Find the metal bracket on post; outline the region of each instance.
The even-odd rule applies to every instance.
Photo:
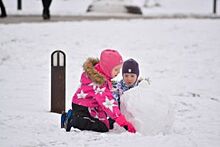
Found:
[[[51,55],[51,112],[60,113],[62,113],[62,111],[65,111],[65,81],[66,61],[66,57],[64,52],[60,50],[55,50]]]

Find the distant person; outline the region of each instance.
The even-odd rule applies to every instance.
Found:
[[[49,10],[52,0],[42,0],[43,8],[43,12],[42,16],[44,20],[46,20],[50,19],[50,10]]]
[[[7,17],[7,15],[5,7],[2,0],[0,0],[0,4],[1,12],[1,17],[0,15],[1,18],[6,17]]]

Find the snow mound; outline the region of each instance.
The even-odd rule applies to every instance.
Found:
[[[121,14],[122,13],[127,13],[138,14],[142,14],[141,8],[142,7],[137,4],[139,3],[134,3],[133,1],[127,0],[110,0],[112,1],[106,0],[101,0],[103,1],[98,0],[94,0],[89,6],[87,10],[87,12],[109,13],[113,14],[112,13],[118,14],[117,13]]]
[[[132,122],[135,126],[138,132],[144,135],[155,135],[161,133],[165,134],[169,133],[170,130],[172,126],[174,119],[174,115],[173,106],[166,96],[163,95],[158,92],[153,90],[153,88],[148,85],[147,81],[142,81],[138,86],[127,91],[122,95],[121,100],[121,110],[123,114],[124,114],[128,121]]]
[[[99,12],[112,13],[116,12],[114,13],[123,13],[127,12],[125,7],[124,6],[124,2],[122,1],[115,0],[111,1],[105,0],[101,1],[97,0],[94,0],[92,4],[89,7],[87,11],[88,12]]]

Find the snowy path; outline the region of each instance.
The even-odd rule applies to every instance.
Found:
[[[53,15],[51,19],[49,21],[47,20],[43,20],[41,15],[25,15],[21,16],[15,15],[11,15],[6,19],[2,19],[0,20],[0,24],[8,24],[27,23],[37,23],[58,22],[62,22],[67,21],[65,22],[78,21],[97,21],[102,20],[100,21],[107,20],[115,19],[122,20],[143,19],[220,19],[220,16],[218,15],[210,15],[190,14],[171,14],[153,15],[149,15],[145,16],[128,14],[129,15],[123,15],[125,14],[119,15],[110,15],[112,14],[106,15],[93,15],[87,14],[89,15],[75,15],[71,16],[65,15],[66,16]]]
[[[124,20],[94,21],[68,22],[51,23],[11,24],[8,25],[0,24],[0,105],[0,146],[8,147],[9,146],[36,146],[97,146],[141,146],[172,147],[176,146],[181,147],[218,147],[220,144],[220,77],[220,47],[220,20],[196,20],[192,19],[182,20],[170,20]],[[86,131],[80,132],[76,130],[68,133],[60,129],[60,115],[49,113],[50,105],[50,55],[54,49],[63,49],[67,55],[67,109],[70,108],[71,96],[78,86],[82,63],[89,56],[96,56],[100,53],[101,49],[106,47],[112,47],[117,48],[123,55],[125,59],[132,57],[139,61],[141,69],[141,75],[144,77],[150,77],[153,86],[155,87],[171,99],[175,106],[176,117],[171,133],[165,135],[161,134],[154,136],[144,136],[140,134],[130,134],[121,129],[116,126],[115,130],[105,134]]]
[[[153,15],[163,15],[190,14],[211,15],[213,11],[213,0],[159,0],[148,0],[151,4],[147,7],[142,7],[142,9],[144,16]],[[61,0],[53,1],[50,8],[52,16],[53,15],[85,15],[89,5],[91,4],[93,0]],[[6,8],[9,15],[41,15],[42,13],[42,4],[41,0],[22,0],[22,10],[17,10],[17,1],[11,0],[5,0],[4,3]],[[142,5],[143,6],[145,0],[118,0],[120,4],[120,1],[126,1],[130,3],[135,5],[136,4],[140,6]],[[217,2],[217,15],[219,15],[220,13],[220,3],[218,0]],[[157,2],[161,5],[158,7],[152,6],[153,2]],[[109,4],[110,3],[103,3],[101,6],[108,8]],[[115,8],[112,7],[112,11],[108,11],[112,13],[114,13]],[[104,14],[100,14],[95,12],[97,16],[98,15],[102,15]]]

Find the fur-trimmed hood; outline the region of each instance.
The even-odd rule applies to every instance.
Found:
[[[100,85],[104,84],[104,83],[106,79],[95,67],[99,62],[99,59],[97,58],[89,58],[84,62],[83,67],[83,69],[88,77],[92,80],[92,82],[96,83],[96,84]]]

